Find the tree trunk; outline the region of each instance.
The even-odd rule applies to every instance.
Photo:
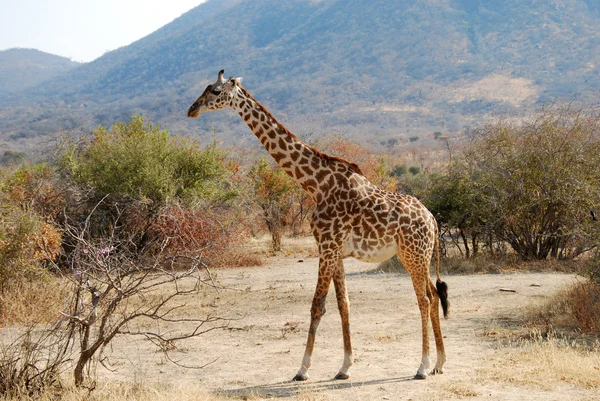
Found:
[[[272,246],[274,251],[281,251],[281,246],[282,232],[281,228],[279,224],[273,224],[271,228],[272,242]]]
[[[461,238],[462,238],[465,249],[465,258],[469,259],[470,257],[470,250],[469,246],[468,239],[465,233],[462,229],[459,229],[459,231]]]

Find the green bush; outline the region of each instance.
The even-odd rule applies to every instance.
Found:
[[[127,197],[142,201],[150,201],[155,208],[174,200],[190,203],[198,199],[223,200],[231,198],[235,193],[225,184],[226,170],[224,162],[224,155],[213,144],[203,149],[195,142],[181,138],[170,137],[167,131],[161,131],[159,127],[144,123],[141,116],[134,116],[129,123],[117,122],[109,131],[101,126],[93,133],[92,137],[78,144],[68,143],[63,148],[58,160],[61,171],[69,176],[76,185],[94,190],[96,199],[111,195]]]
[[[487,215],[483,218],[497,238],[509,244],[522,259],[572,258],[597,246],[600,230],[590,216],[590,211],[600,209],[600,113],[584,113],[578,109],[544,109],[535,119],[523,121],[519,124],[506,121],[498,121],[473,132],[473,139],[464,152],[464,170],[468,175]]]
[[[65,184],[69,187],[66,214],[68,220],[65,224],[81,228],[86,225],[86,235],[95,238],[118,238],[131,245],[130,251],[139,254],[145,250],[160,249],[165,241],[175,241],[166,237],[156,236],[152,229],[165,214],[182,209],[181,217],[192,218],[215,206],[221,206],[236,196],[234,184],[229,184],[228,179],[232,174],[227,165],[223,152],[219,151],[214,143],[204,147],[193,141],[178,137],[172,137],[158,127],[144,122],[141,116],[134,116],[129,123],[117,122],[110,130],[100,127],[88,138],[84,138],[78,142],[66,141],[58,153],[57,163]],[[193,222],[180,222],[185,227],[194,226]],[[188,246],[193,247],[193,240]]]

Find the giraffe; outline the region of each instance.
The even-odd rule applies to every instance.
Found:
[[[382,190],[367,180],[357,165],[336,157],[325,154],[302,142],[287,129],[241,86],[241,78],[224,79],[222,69],[215,84],[209,85],[188,110],[188,117],[195,118],[206,112],[228,107],[236,111],[279,165],[311,196],[317,206],[310,223],[319,251],[318,278],[311,309],[311,317],[305,351],[300,368],[293,380],[307,380],[318,325],[325,312],[326,297],[332,280],[335,288],[337,303],[341,318],[344,353],[343,364],[334,379],[348,379],[353,360],[349,320],[349,304],[343,262],[345,257],[353,257],[365,262],[381,262],[397,254],[410,275],[420,311],[422,331],[422,359],[414,379],[426,379],[429,369],[429,320],[433,329],[438,359],[430,374],[443,373],[446,359],[439,315],[439,302],[446,318],[448,313],[447,284],[440,279],[438,229],[434,216],[414,197]],[[437,285],[431,281],[429,267],[435,249]]]

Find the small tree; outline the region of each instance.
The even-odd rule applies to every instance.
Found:
[[[197,294],[201,288],[207,286],[216,288],[206,265],[198,258],[163,253],[169,240],[162,241],[161,251],[149,255],[130,252],[124,238],[120,235],[110,235],[100,239],[90,238],[88,231],[89,218],[81,228],[68,227],[66,233],[73,241],[75,248],[69,255],[68,270],[60,269],[71,287],[71,296],[63,313],[64,321],[71,330],[71,342],[78,338],[80,347],[75,349],[76,361],[74,372],[75,384],[80,387],[85,381],[85,369],[94,358],[99,359],[104,349],[119,335],[145,336],[167,354],[174,341],[198,336],[222,326],[222,319],[207,313],[203,317],[179,318],[173,313],[183,306],[181,299]],[[178,324],[180,328],[175,334],[165,335],[161,329],[161,325]],[[142,320],[154,321],[153,330],[142,329],[147,325],[136,325],[132,323]],[[111,226],[118,227],[122,224],[115,220]],[[186,329],[181,329],[183,323],[192,325]],[[118,220],[125,214],[118,212]]]
[[[285,172],[285,171],[277,166],[269,164],[263,157],[253,165],[249,175],[252,185],[253,197],[262,210],[264,219],[271,234],[273,250],[277,251],[281,251],[281,242],[283,230],[292,208],[293,196],[297,186]]]

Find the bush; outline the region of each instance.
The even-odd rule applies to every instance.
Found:
[[[215,144],[202,148],[196,143],[183,138],[171,137],[157,126],[146,124],[140,116],[134,116],[129,123],[116,123],[110,130],[100,127],[93,133],[91,138],[84,138],[77,144],[66,140],[59,152],[57,160],[61,174],[69,184],[71,196],[67,213],[71,220],[67,224],[77,226],[85,219],[89,220],[87,233],[94,238],[118,237],[127,239],[132,252],[140,253],[146,250],[160,248],[164,240],[170,238],[171,246],[181,248],[185,241],[189,250],[206,248],[195,248],[210,233],[202,231],[190,219],[198,217],[199,209],[207,210],[224,205],[236,196],[236,189],[226,180],[231,174],[226,163],[224,154],[217,149]],[[175,228],[182,230],[173,238],[169,237]],[[178,225],[169,227],[177,218],[184,218]],[[192,231],[199,238],[193,239],[189,236]]]
[[[35,165],[20,168],[16,170],[2,170],[0,180],[0,292],[3,293],[11,285],[20,280],[28,280],[45,274],[43,267],[46,261],[55,259],[59,254],[61,243],[61,234],[53,221],[53,217],[62,205],[62,197],[52,183],[52,172],[46,165]]]
[[[199,198],[213,200],[228,199],[236,194],[225,183],[227,171],[223,162],[224,156],[214,144],[203,149],[196,143],[182,138],[171,138],[167,132],[144,122],[141,116],[134,116],[129,123],[115,123],[109,132],[101,126],[94,132],[91,138],[85,139],[78,145],[69,142],[62,147],[58,160],[61,171],[70,177],[74,184],[94,190],[97,199],[110,195],[119,195],[142,201],[150,201],[154,207],[159,207],[174,199],[191,203]]]
[[[196,208],[182,208],[174,203],[163,208],[148,230],[149,242],[155,246],[162,245],[164,251],[173,254],[202,258],[210,261],[214,265],[219,265],[223,258],[226,257],[231,244],[240,242],[244,235],[239,219],[231,219],[230,217],[211,210]],[[165,242],[161,242],[162,239],[169,239]]]
[[[517,124],[505,121],[498,121],[473,132],[474,138],[465,151],[463,169],[467,172],[482,203],[480,210],[488,211],[483,218],[498,240],[507,242],[523,260],[554,258],[572,258],[598,245],[599,227],[593,223],[589,211],[600,210],[600,115],[596,112],[585,113],[577,109],[544,109],[535,119]]]
[[[43,221],[33,213],[14,208],[3,211],[0,217],[0,293],[5,290],[12,280],[21,279],[27,279],[42,275],[46,272],[41,268],[45,260],[55,259],[59,252],[61,241],[61,235],[55,227]]]

